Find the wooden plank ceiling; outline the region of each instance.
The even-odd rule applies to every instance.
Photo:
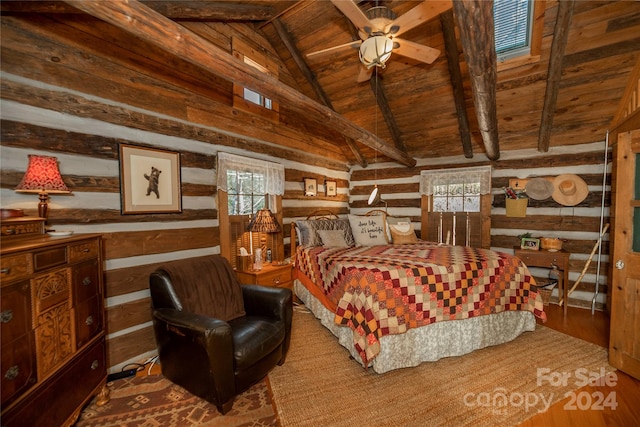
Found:
[[[324,55],[306,56],[310,53],[359,40],[355,26],[332,2],[304,0],[218,1],[113,1],[99,2],[1,2],[2,14],[91,15],[214,77],[214,81],[231,82],[255,89],[280,103],[280,125],[306,133],[308,137],[288,141],[285,134],[267,142],[328,159],[330,164],[360,165],[389,160],[411,167],[417,159],[458,155],[479,160],[498,160],[503,151],[528,148],[546,152],[552,146],[603,141],[635,63],[640,59],[640,2],[585,1],[542,2],[536,17],[541,32],[538,55],[497,65],[493,44],[492,2],[480,0],[442,1],[355,1],[355,6],[362,12],[381,4],[393,11],[410,30],[400,30],[402,39],[440,50],[439,56],[430,64],[393,53],[385,69],[377,69],[370,80],[357,81],[362,69],[356,48],[346,47]],[[273,54],[281,66],[279,78],[266,77],[232,57],[229,42],[215,39],[229,25],[235,31],[256,32],[250,39],[264,41],[258,48]],[[229,84],[206,82],[212,89],[229,90]],[[195,80],[202,76],[192,73]]]

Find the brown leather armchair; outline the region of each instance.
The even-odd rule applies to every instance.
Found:
[[[290,340],[292,317],[292,292],[288,289],[266,287],[255,285],[240,285],[228,260],[218,255],[169,262],[150,275],[150,286],[153,322],[161,369],[164,376],[192,393],[215,404],[220,413],[226,414],[232,407],[235,396],[266,376],[273,367],[284,363]]]

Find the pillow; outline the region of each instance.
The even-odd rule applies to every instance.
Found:
[[[343,234],[343,238],[347,246],[354,246],[355,243],[348,220],[344,219],[331,219],[327,220],[310,220],[296,221],[296,232],[298,236],[298,241],[300,246],[309,247],[319,246],[323,244],[322,240],[318,233],[319,230],[335,230],[339,231]]]
[[[418,243],[418,240],[411,222],[399,222],[394,225],[389,225],[390,232],[392,236],[392,240],[394,244],[405,244]]]
[[[388,243],[385,232],[385,221],[383,216],[363,216],[349,215],[349,220],[356,246],[363,246],[384,245]]]
[[[408,217],[400,217],[388,216],[386,217],[387,221],[387,238],[388,242],[393,243],[394,243],[392,234],[391,233],[390,225],[395,225],[399,223],[411,223],[411,219]]]
[[[298,236],[298,241],[300,246],[307,247],[311,247],[320,245],[321,243],[318,239],[315,231],[312,227],[312,221],[305,220],[301,221],[296,221],[296,228]]]
[[[348,247],[347,243],[344,236],[344,232],[341,230],[318,230],[317,232],[321,240],[324,247]]]

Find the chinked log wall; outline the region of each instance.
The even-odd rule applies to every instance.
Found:
[[[23,208],[26,215],[36,215],[37,196],[14,193],[13,189],[23,176],[29,154],[57,155],[65,182],[72,191],[72,195],[52,195],[49,225],[54,229],[70,229],[76,232],[99,232],[104,234],[106,267],[105,272],[109,365],[117,370],[125,363],[133,361],[139,362],[153,353],[155,346],[151,325],[148,279],[150,273],[165,261],[220,252],[215,180],[216,156],[209,153],[229,148],[184,139],[180,145],[190,149],[177,149],[176,141],[164,135],[145,132],[135,132],[123,127],[66,115],[62,126],[60,113],[27,106],[3,99],[3,119],[1,123],[2,153],[1,187],[3,208]],[[180,151],[181,156],[183,212],[179,214],[121,215],[118,152],[119,143]],[[316,168],[289,163],[285,169],[287,192],[282,205],[286,215],[297,216],[309,203],[302,190],[302,177],[316,177],[320,186],[327,179],[336,180],[338,187],[338,197],[317,196],[314,203],[334,205],[336,210],[346,212],[348,200],[345,174],[328,175]],[[101,134],[86,133],[92,129]],[[251,157],[255,154],[237,152]],[[152,145],[141,141],[156,141]],[[38,125],[28,122],[37,121]]]
[[[488,164],[492,165],[492,219],[491,248],[512,253],[513,246],[520,244],[517,236],[529,232],[535,237],[558,237],[566,240],[563,247],[571,253],[570,262],[569,285],[573,285],[580,275],[600,235],[600,220],[603,188],[604,136],[603,141],[564,147],[553,147],[548,153],[539,153],[531,150],[503,153],[499,161],[485,163],[462,158],[441,158],[431,162],[419,162],[415,169],[380,165],[378,169],[362,169],[352,172],[350,184],[352,197],[350,207],[352,212],[363,213],[370,209],[367,205],[367,197],[376,181],[387,204],[390,215],[410,216],[416,229],[420,229],[421,201],[418,195],[420,170],[462,167]],[[574,207],[561,206],[551,198],[543,201],[530,200],[526,217],[507,217],[503,187],[508,186],[510,178],[553,177],[566,173],[576,174],[585,180],[590,190],[586,200]],[[597,252],[585,275],[569,299],[569,305],[575,306],[590,307],[595,290],[597,267]],[[606,281],[608,269],[609,237],[608,232],[604,237],[601,253],[599,297],[595,308],[602,309],[607,291]],[[608,222],[610,199],[610,154],[606,172],[604,224]],[[544,282],[548,270],[532,268],[534,276]],[[551,301],[558,301],[555,293]]]

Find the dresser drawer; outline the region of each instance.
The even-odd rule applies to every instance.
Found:
[[[73,267],[72,275],[74,299],[76,304],[84,301],[96,295],[100,294],[100,284],[98,275],[100,271],[97,258]]]
[[[75,350],[75,337],[73,333],[72,312],[68,303],[64,303],[50,309],[37,317],[37,327],[35,331],[36,351],[38,356],[37,361],[38,377],[39,381],[46,377],[60,365],[69,359]]]
[[[76,348],[79,349],[88,342],[100,332],[102,331],[103,315],[101,300],[100,296],[94,296],[94,297],[77,305],[75,311],[76,329]]]
[[[77,244],[69,245],[69,257],[71,262],[74,262],[86,259],[93,258],[97,258],[99,254],[99,243],[97,239],[86,241]]]
[[[47,380],[36,390],[32,394],[32,398],[21,402],[16,406],[3,413],[2,422],[3,427],[38,426],[55,426],[70,425],[70,416],[90,400],[92,393],[97,390],[106,377],[105,347],[103,341],[99,341],[84,351],[68,366],[61,370],[60,374]]]
[[[32,301],[34,309],[34,318],[49,309],[49,308],[69,299],[71,294],[70,283],[70,268],[63,268],[48,273],[35,276],[32,280]],[[38,324],[34,321],[34,326]]]
[[[37,272],[54,267],[66,264],[67,262],[67,254],[66,249],[64,246],[47,249],[43,251],[33,253],[34,261],[34,271]]]
[[[9,256],[4,256],[0,257],[0,277],[3,284],[12,281],[21,279],[29,276],[33,271],[33,261],[30,253],[24,253],[26,254],[21,254]]]
[[[1,364],[1,407],[5,407],[21,395],[28,389],[36,383],[35,358],[33,335],[30,333],[22,336],[10,343],[2,345]]]
[[[0,327],[1,343],[4,351],[5,346],[19,337],[28,333],[31,329],[31,303],[30,286],[29,281],[24,281],[9,286],[3,287],[0,300],[1,307],[0,316]]]

